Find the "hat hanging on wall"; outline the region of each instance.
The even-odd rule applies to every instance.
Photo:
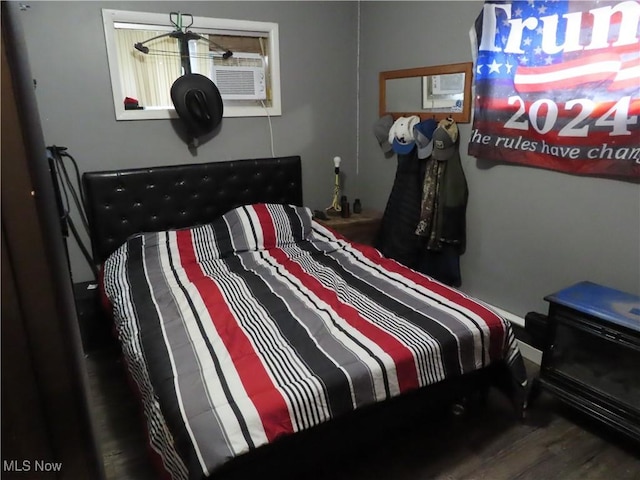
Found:
[[[171,87],[171,97],[177,114],[185,125],[189,134],[197,145],[197,138],[214,130],[220,123],[223,116],[223,103],[220,92],[212,80],[205,76],[193,73],[188,73],[178,78]]]
[[[390,130],[388,140],[391,145],[394,152],[398,154],[409,154],[415,146],[413,128],[420,120],[419,116],[415,116],[404,117],[400,117],[395,121]]]
[[[424,159],[432,155],[433,145],[433,134],[439,123],[434,119],[427,119],[414,125],[414,137],[416,145],[418,159]]]
[[[390,152],[392,148],[391,142],[389,140],[389,133],[394,123],[392,115],[388,114],[381,117],[374,123],[373,130],[375,136],[381,148],[384,153]]]
[[[459,134],[456,122],[451,117],[440,121],[437,127],[433,133],[433,146],[432,157],[436,160],[442,161],[447,160],[455,154],[457,150],[458,138]]]

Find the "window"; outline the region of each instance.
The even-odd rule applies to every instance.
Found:
[[[170,88],[174,81],[186,71],[202,74],[212,79],[223,96],[224,117],[281,115],[279,67],[278,25],[274,23],[198,17],[176,12],[161,14],[102,9],[116,120],[125,120],[177,118],[170,96]],[[193,36],[184,36],[188,51],[181,49],[181,41],[168,33],[193,32]],[[130,104],[125,108],[125,98],[137,99],[138,106]]]

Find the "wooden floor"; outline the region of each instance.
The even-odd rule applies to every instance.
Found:
[[[346,434],[342,444],[337,443],[323,447],[320,459],[316,452],[296,453],[294,462],[289,458],[267,458],[256,470],[256,478],[302,479],[309,480],[411,480],[443,479],[532,480],[640,480],[640,446],[629,442],[581,415],[563,406],[544,393],[537,399],[524,422],[516,418],[508,402],[497,392],[492,392],[486,405],[469,409],[462,415],[454,415],[450,410],[435,412],[421,412],[410,421],[403,424],[382,426],[370,425],[369,439],[354,446]],[[150,480],[158,478],[149,465],[142,427],[143,423],[127,383],[115,349],[106,348],[86,356],[95,415],[101,441],[107,480]],[[535,375],[533,364],[528,366]]]

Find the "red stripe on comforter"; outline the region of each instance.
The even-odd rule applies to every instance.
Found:
[[[301,282],[303,286],[307,288],[321,300],[330,306],[341,318],[387,353],[394,360],[400,392],[404,392],[419,387],[418,374],[412,352],[405,346],[391,335],[362,317],[355,308],[341,301],[335,291],[325,287],[315,278],[305,272],[299,264],[292,260],[280,249],[273,249],[268,253],[281,265]]]
[[[275,227],[273,223],[273,219],[265,204],[254,204],[254,209],[259,219],[259,223],[262,228],[263,241],[263,245],[276,245],[276,232]]]
[[[177,242],[180,255],[180,261],[190,282],[196,287],[209,313],[213,325],[228,351],[237,372],[248,395],[259,414],[267,436],[270,442],[282,434],[293,433],[293,428],[285,399],[273,383],[260,359],[248,338],[237,322],[218,286],[211,278],[205,275],[196,259],[191,230],[177,231]]]
[[[492,362],[504,358],[505,326],[502,319],[494,312],[481,304],[476,300],[471,299],[459,291],[451,288],[425,275],[419,273],[393,260],[382,256],[375,248],[355,244],[352,246],[362,253],[366,258],[392,272],[404,276],[419,285],[474,313],[487,325],[490,335],[489,355]]]
[[[417,370],[412,352],[405,346],[388,333],[363,318],[355,308],[342,302],[334,291],[325,287],[315,278],[304,271],[299,264],[293,261],[280,249],[275,248],[268,252],[307,288],[312,291],[315,295],[330,306],[339,316],[382,349],[394,360],[399,388],[401,392],[419,387]],[[265,205],[256,205],[254,208],[258,215],[263,231],[264,238],[276,238],[276,229],[272,217]]]

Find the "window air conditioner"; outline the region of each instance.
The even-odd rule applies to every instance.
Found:
[[[233,56],[226,60],[217,55],[213,55],[212,70],[212,79],[219,91],[223,100],[262,100],[266,99],[266,75],[264,61],[261,55],[248,53],[234,52]]]

